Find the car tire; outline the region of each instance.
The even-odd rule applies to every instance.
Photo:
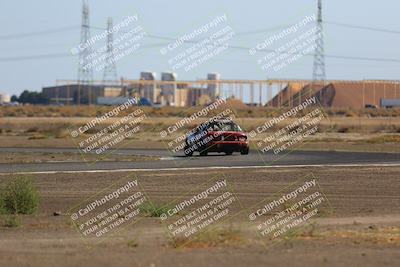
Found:
[[[190,157],[193,155],[193,151],[188,152],[187,153],[186,148],[184,152],[185,156]]]
[[[249,153],[249,148],[246,148],[241,151],[241,155],[248,155]]]
[[[187,143],[184,148],[184,152],[185,156],[190,157],[193,155],[193,149],[190,149],[190,147]]]

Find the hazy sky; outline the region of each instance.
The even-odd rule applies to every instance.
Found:
[[[79,45],[82,1],[78,0],[36,0],[0,0],[0,7],[0,93],[18,94],[25,89],[40,91],[42,86],[49,86],[55,84],[56,79],[77,79],[78,57],[71,55],[70,49]],[[191,32],[218,16],[226,14],[227,24],[238,34],[229,41],[230,46],[253,47],[275,33],[279,33],[283,26],[298,22],[306,16],[316,13],[317,0],[257,0],[238,1],[226,0],[204,0],[200,1],[164,0],[129,1],[125,0],[91,0],[90,5],[90,26],[105,28],[107,17],[113,17],[115,24],[131,15],[138,15],[138,20],[134,25],[141,25],[148,35],[154,35],[175,38]],[[400,71],[400,33],[392,33],[340,27],[333,24],[324,24],[325,36],[325,53],[329,55],[363,58],[374,58],[380,60],[355,60],[327,57],[326,62],[327,79],[399,79]],[[219,72],[223,78],[238,79],[293,78],[309,79],[312,75],[312,56],[306,56],[280,71],[264,71],[258,66],[254,57],[246,50],[228,48],[200,66],[188,72],[178,70],[178,78],[183,79],[196,79],[205,78],[207,72]],[[325,22],[341,23],[390,30],[400,32],[400,21],[399,16],[400,4],[399,0],[384,0],[380,1],[366,0],[324,0],[324,17]],[[140,70],[150,70],[158,73],[172,69],[168,62],[169,56],[162,56],[160,52],[161,44],[167,44],[165,40],[146,37],[141,41],[142,47],[154,43],[153,47],[142,48],[123,58],[117,64],[118,76],[137,80]],[[54,54],[66,56],[50,58],[29,58],[33,56]],[[48,30],[66,28],[66,30],[50,34]],[[102,73],[95,71],[95,78],[102,79]],[[92,35],[102,32],[92,28]],[[277,31],[266,31],[275,27]],[[388,58],[395,61],[382,61]]]

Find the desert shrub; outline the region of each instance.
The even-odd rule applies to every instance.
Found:
[[[39,128],[35,126],[36,127],[31,127],[25,131],[27,132],[25,133],[35,133],[39,132]]]
[[[4,222],[3,226],[11,228],[18,227],[21,225],[21,221],[19,217],[16,215],[7,215],[7,216],[4,220]]]
[[[159,217],[163,214],[167,213],[168,210],[172,208],[169,205],[157,204],[149,202],[143,203],[140,207],[141,212],[145,214],[145,216],[150,217]]]
[[[12,181],[5,187],[1,193],[0,198],[0,212],[4,214],[31,214],[35,213],[38,207],[39,203],[39,195],[37,191],[30,180],[24,177],[18,177]]]
[[[345,114],[346,117],[356,117],[359,115],[353,110],[350,109],[346,111]]]
[[[243,238],[243,234],[239,229],[235,229],[231,226],[228,228],[216,228],[198,233],[195,237],[179,237],[175,236],[170,238],[168,245],[173,248],[204,248],[219,247],[240,246],[245,244],[245,239]]]
[[[37,140],[44,139],[48,138],[46,136],[41,134],[36,134],[38,135],[35,135],[28,137],[28,140]]]
[[[341,127],[336,131],[339,133],[347,133],[351,130],[347,127]]]

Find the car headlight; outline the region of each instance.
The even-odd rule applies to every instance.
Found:
[[[243,142],[247,140],[247,137],[239,137],[238,140]]]

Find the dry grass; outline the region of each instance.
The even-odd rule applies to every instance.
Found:
[[[140,207],[140,209],[141,213],[148,217],[159,217],[163,214],[167,213],[168,210],[172,208],[174,208],[167,204],[160,204],[149,202],[144,202]]]
[[[130,248],[134,248],[138,247],[139,243],[138,244],[138,240],[134,239],[129,241],[128,240],[127,246]]]
[[[240,246],[246,244],[242,234],[239,230],[230,227],[228,228],[214,229],[207,231],[202,232],[191,238],[190,236],[189,238],[181,237],[171,238],[168,245],[173,248],[202,248],[221,247],[225,247]]]
[[[346,230],[328,231],[319,233],[318,236],[325,239],[332,238],[350,240],[357,244],[364,242],[383,245],[388,244],[399,246],[400,244],[400,227],[394,227],[396,226],[377,228],[372,226],[367,229],[361,230],[355,231],[357,230]]]
[[[386,245],[387,244],[399,246],[400,244],[400,227],[394,226],[390,226],[381,227],[371,226],[367,228],[363,228],[355,230],[348,230],[344,229],[336,230],[324,230],[318,229],[317,224],[310,224],[306,226],[296,230],[287,232],[282,238],[285,242],[293,242],[297,240],[309,240],[313,239],[326,240],[330,240],[334,239],[338,241],[352,242],[356,244],[365,243],[365,242],[370,243],[382,245]]]
[[[128,155],[110,154],[104,155],[102,158],[95,154],[90,154],[82,155],[78,153],[43,153],[37,152],[33,153],[15,152],[0,152],[0,163],[33,163],[54,162],[58,161],[69,162],[85,162],[103,161],[101,162],[110,161],[131,162],[154,161],[159,160],[159,157],[153,156]]]
[[[68,128],[74,128],[83,125],[93,118],[82,118],[78,117],[64,118],[47,118],[41,117],[31,118],[15,118],[7,117],[5,118],[0,118],[0,134],[5,135],[12,135],[29,136],[40,135],[46,137],[63,138],[68,137]],[[319,128],[319,132],[345,133],[400,133],[400,118],[360,118],[344,117],[342,118],[331,118],[321,121]],[[150,117],[141,122],[141,132],[156,133],[166,129],[183,118],[177,117]],[[249,132],[253,130],[267,122],[270,118],[244,118],[238,117],[234,120],[246,131]],[[183,134],[204,121],[206,119],[197,119],[181,128],[177,134]],[[101,124],[92,129],[87,133],[94,133],[115,122],[117,118],[107,120],[107,123]],[[279,125],[279,128],[284,127],[295,120],[289,119]],[[278,130],[278,127],[272,127],[270,131]]]
[[[375,137],[368,140],[367,139],[367,143],[376,144],[393,143],[400,143],[400,135],[382,135],[384,136]]]
[[[92,106],[51,106],[29,105],[23,106],[0,106],[0,117],[89,117],[102,114],[113,108],[112,107],[91,105]],[[340,117],[400,117],[400,109],[355,109],[333,108],[328,108],[324,110],[329,116]],[[248,107],[240,103],[233,101],[228,101],[226,105],[221,105],[221,109],[231,108],[240,117],[247,118],[270,117],[274,116],[286,109],[271,108],[269,107]],[[146,107],[139,107],[142,109],[150,116],[155,117],[180,117],[189,116],[194,112],[203,108],[201,105],[196,107],[164,107],[160,108]],[[215,111],[211,113],[213,114],[219,112]],[[125,115],[121,112],[121,116]]]

